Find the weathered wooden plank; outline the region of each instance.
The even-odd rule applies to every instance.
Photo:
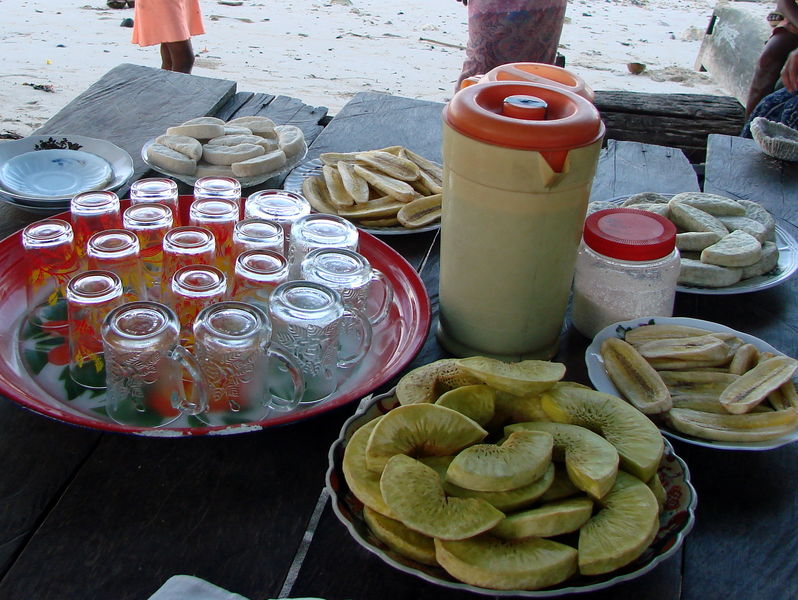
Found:
[[[601,153],[590,197],[590,201],[607,200],[618,196],[650,191],[664,193],[677,193],[687,191],[699,191],[696,173],[681,150],[656,145],[608,140],[607,146]]]
[[[346,152],[372,149],[393,145],[402,145],[436,162],[441,162],[441,112],[444,104],[417,100],[373,92],[361,92],[356,95],[333,119],[319,136],[308,154],[308,159],[316,158],[323,152]]]
[[[139,154],[145,142],[165,132],[166,128],[196,117],[214,114],[236,91],[236,82],[202,77],[131,64],[123,64],[111,70],[33,133],[40,134],[76,134],[107,140],[126,150],[133,158],[135,170],[133,180],[142,177],[149,169]],[[124,196],[126,186],[118,192]]]
[[[349,412],[337,411],[303,423],[256,433],[224,437],[210,436],[199,439],[160,439],[107,434],[77,474],[57,503],[0,582],[0,598],[41,598],[113,600],[140,600],[148,597],[173,574],[193,574],[250,598],[276,598],[322,487],[328,449]],[[60,452],[58,435],[50,443],[38,438],[34,454],[24,462],[33,473],[46,467],[34,461],[44,461],[43,448],[51,448],[54,455]],[[7,456],[23,459],[17,450]],[[22,473],[10,481],[23,482]]]
[[[20,408],[4,397],[0,397],[0,513],[0,574],[4,574],[28,542],[58,497],[96,445],[101,433],[62,424]]]
[[[760,202],[770,211],[778,214],[780,218],[798,226],[798,168],[795,163],[778,160],[763,154],[754,140],[734,136],[713,135],[709,137],[704,188],[707,192]]]
[[[606,139],[643,142],[682,149],[694,163],[703,162],[707,135],[714,133],[737,135],[744,124],[744,109],[736,99],[731,97],[691,94],[657,94],[620,91],[597,91],[595,101],[607,128]]]

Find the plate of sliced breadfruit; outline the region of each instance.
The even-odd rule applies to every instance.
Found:
[[[798,395],[795,383],[798,362],[760,339],[713,322],[679,317],[647,317],[610,325],[597,334],[586,351],[585,358],[590,379],[596,389],[625,399],[658,424],[665,435],[695,445],[724,450],[770,450],[798,440]]]
[[[672,221],[677,227],[676,243],[681,255],[681,268],[677,290],[689,293],[723,295],[757,291],[773,287],[787,280],[798,271],[798,242],[778,224],[770,213],[755,201],[733,199],[718,195],[700,192],[687,192],[674,195],[645,192],[637,194],[589,203],[588,213],[607,208],[620,206],[656,212]]]
[[[650,419],[619,398],[564,379],[565,367],[559,363],[533,360],[510,364],[484,357],[439,360],[406,373],[391,392],[363,400],[356,414],[345,423],[340,436],[330,449],[327,482],[335,513],[358,543],[393,567],[439,586],[487,595],[538,598],[602,589],[641,576],[675,553],[693,526],[696,497],[686,466]]]
[[[232,177],[238,180],[243,188],[251,187],[288,172],[302,161],[307,153],[307,147],[302,129],[293,125],[279,125],[267,117],[254,115],[239,117],[227,121],[214,117],[199,117],[169,128],[161,135],[143,144],[141,155],[146,164],[156,171],[192,185],[200,178],[209,176]]]
[[[357,152],[338,153],[328,152],[299,166],[290,173],[284,184],[284,189],[302,194],[317,212],[336,214],[351,221],[361,229],[376,235],[417,233],[434,230],[440,227],[442,191],[442,169],[440,165],[402,146],[392,146],[386,148]]]

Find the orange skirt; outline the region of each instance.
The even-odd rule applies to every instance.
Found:
[[[134,10],[134,25],[132,33],[132,42],[141,46],[150,46],[163,43],[184,41],[189,39],[193,36],[205,33],[200,9],[199,0],[136,0]]]

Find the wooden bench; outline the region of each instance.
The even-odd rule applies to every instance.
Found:
[[[692,163],[703,163],[706,155],[707,138],[711,134],[739,135],[744,123],[744,107],[733,97],[690,94],[660,94],[619,91],[596,91],[595,102],[607,127],[606,140],[633,141],[681,149]]]

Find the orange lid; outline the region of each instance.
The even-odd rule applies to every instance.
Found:
[[[593,91],[583,79],[563,68],[551,64],[528,62],[518,62],[498,66],[484,74],[477,82],[482,83],[490,81],[528,81],[534,83],[546,84],[562,88],[575,93],[587,99],[592,102],[594,97]],[[466,81],[464,85],[471,85],[474,81]]]
[[[443,118],[448,125],[465,136],[498,146],[527,150],[546,151],[564,151],[589,145],[602,138],[605,129],[597,109],[586,99],[572,92],[549,85],[512,81],[495,81],[467,87],[457,92],[444,109]],[[541,112],[541,102],[544,106]]]

